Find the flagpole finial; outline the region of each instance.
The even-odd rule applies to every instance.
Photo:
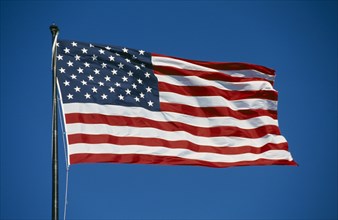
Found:
[[[58,26],[54,23],[53,22],[51,26],[50,24],[50,29],[53,35],[55,35],[58,31],[59,33],[59,29]]]

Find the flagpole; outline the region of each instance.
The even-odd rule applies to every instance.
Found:
[[[56,73],[56,44],[55,40],[59,31],[58,27],[54,24],[50,25],[50,30],[52,34],[53,51],[52,60],[52,76],[53,74],[52,81],[52,94],[53,98],[52,117],[52,220],[58,220],[58,164],[58,131],[57,126],[58,128],[57,111],[57,96]]]

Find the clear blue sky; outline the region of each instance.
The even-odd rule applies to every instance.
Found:
[[[24,1],[1,1],[1,87],[1,161],[0,219],[49,219],[51,215],[51,74],[50,66],[51,54],[51,35],[48,26],[54,21],[60,28],[60,38],[74,40],[117,45],[191,59],[213,61],[233,61],[259,64],[275,69],[277,74],[275,86],[279,92],[279,123],[282,133],[288,140],[291,152],[300,167],[278,166],[242,167],[221,169],[200,167],[111,164],[74,165],[70,167],[67,219],[337,219],[337,211],[337,29],[337,1],[192,1],[178,2],[136,1],[124,2],[76,1],[72,2]],[[65,164],[63,147],[60,143],[60,218],[63,212],[65,185]]]

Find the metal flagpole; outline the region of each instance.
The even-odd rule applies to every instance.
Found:
[[[52,35],[53,48],[52,49],[53,52],[52,57],[52,72],[53,76],[52,81],[52,85],[53,106],[52,113],[52,220],[58,220],[58,131],[57,126],[58,128],[57,113],[57,96],[56,73],[56,44],[57,36],[59,31],[58,27],[54,24],[53,23],[50,27],[50,28]]]

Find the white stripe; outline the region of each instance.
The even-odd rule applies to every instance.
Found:
[[[261,78],[266,79],[273,82],[275,77],[258,71],[256,70],[218,70],[191,63],[186,61],[176,59],[167,57],[161,57],[155,56],[153,55],[151,59],[152,59],[152,64],[155,66],[166,66],[173,67],[181,69],[194,70],[202,71],[215,72],[219,72],[223,73],[227,75],[238,77],[255,78]]]
[[[204,152],[196,152],[186,149],[174,149],[162,147],[161,146],[155,147],[151,147],[135,145],[125,145],[121,146],[109,144],[97,144],[93,145],[89,144],[74,144],[69,147],[69,152],[72,156],[72,154],[86,153],[99,154],[141,154],[161,156],[171,156],[184,158],[189,159],[206,161],[213,162],[226,162],[253,161],[260,159],[281,160],[287,160],[292,161],[291,155],[288,151],[282,150],[271,150],[260,154],[244,153],[245,154],[227,155]]]
[[[231,117],[211,117],[207,118],[187,115],[178,113],[170,112],[155,112],[139,107],[129,107],[110,105],[102,105],[91,103],[65,103],[63,107],[65,114],[70,113],[81,113],[110,115],[115,116],[138,117],[143,117],[162,122],[168,121],[185,123],[186,124],[201,127],[233,126],[240,128],[247,129],[252,129],[266,125],[273,125],[278,126],[278,121],[270,117],[266,116],[262,116],[249,119],[245,120],[241,120]]]
[[[234,91],[249,91],[266,90],[270,90],[275,91],[271,84],[272,83],[270,83],[266,81],[261,81],[239,82],[228,82],[213,80],[208,80],[201,78],[197,76],[181,76],[169,75],[171,76],[165,75],[155,74],[158,79],[159,82],[163,82],[179,86],[212,86],[218,88],[218,89]]]
[[[261,99],[248,99],[236,100],[230,101],[220,96],[187,96],[179,94],[168,92],[160,92],[160,102],[173,103],[183,104],[196,107],[228,107],[234,110],[260,109],[271,110],[277,110],[277,101]]]
[[[235,147],[244,146],[261,147],[268,143],[272,143],[276,144],[285,143],[286,139],[280,135],[268,134],[260,138],[226,137],[228,136],[218,137],[204,137],[198,136],[188,133],[184,131],[166,131],[154,128],[150,128],[146,127],[145,128],[126,126],[113,126],[102,124],[93,124],[73,123],[71,124],[67,124],[67,128],[68,134],[107,134],[124,138],[131,137],[154,138],[158,138],[169,141],[175,141],[186,140],[190,142],[198,145],[202,145],[220,147]]]

